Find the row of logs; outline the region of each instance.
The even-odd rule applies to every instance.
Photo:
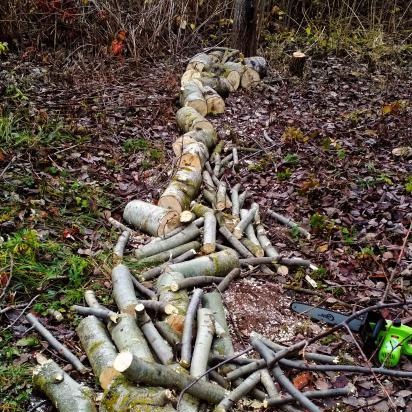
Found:
[[[83,317],[76,330],[96,380],[103,390],[98,409],[107,412],[180,411],[189,412],[206,411],[212,405],[215,412],[229,411],[242,396],[250,392],[250,397],[268,403],[277,393],[269,373],[255,372],[246,379],[238,378],[229,382],[228,377],[237,367],[230,363],[208,373],[213,357],[231,357],[234,353],[222,297],[229,284],[241,275],[241,268],[259,265],[267,273],[287,273],[287,265],[316,268],[304,259],[283,259],[267,238],[260,216],[258,204],[253,203],[246,209],[248,191],[239,192],[240,184],[229,189],[221,176],[225,168],[239,161],[236,148],[226,157],[222,157],[223,142],[218,143],[215,128],[204,116],[208,113],[222,113],[224,109],[224,96],[240,87],[252,87],[266,72],[266,62],[260,57],[245,59],[235,51],[217,51],[198,54],[191,59],[182,78],[181,107],[176,116],[177,124],[184,134],[173,143],[173,150],[177,158],[177,171],[155,205],[135,199],[125,206],[123,217],[127,224],[154,237],[152,241],[135,250],[134,258],[140,271],[130,270],[123,260],[123,254],[133,230],[111,218],[111,223],[122,232],[113,252],[115,265],[112,271],[113,297],[118,309],[117,313],[102,306],[90,290],[85,293],[86,307],[74,306],[72,310]],[[93,395],[89,389],[77,383],[53,361],[39,357],[39,364],[34,373],[34,386],[44,392],[61,412],[96,411]]]

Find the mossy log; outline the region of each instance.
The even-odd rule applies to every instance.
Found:
[[[239,241],[256,257],[262,257],[264,256],[264,252],[263,248],[259,245],[255,244],[254,242],[247,238],[243,238]]]
[[[198,71],[194,69],[189,69],[185,71],[181,77],[181,86],[185,86],[188,83],[194,80],[200,80],[202,76],[201,72]]]
[[[94,395],[91,389],[77,383],[53,361],[44,357],[43,355],[37,355],[37,360],[40,364],[33,369],[33,388],[43,393],[48,397],[59,412],[96,412],[97,410],[94,404],[93,399]]]
[[[206,213],[214,213],[213,209],[210,208],[200,203],[194,201],[192,202],[191,203],[191,208],[190,210],[198,217],[204,217]]]
[[[201,89],[201,82],[192,80],[186,82],[182,86],[180,90],[180,103],[182,107],[191,107],[203,116],[205,116],[208,112],[208,107],[205,98]]]
[[[138,301],[134,291],[134,288],[132,280],[132,276],[130,272],[128,267],[122,264],[117,264],[112,270],[113,297],[121,313],[128,313],[134,316],[134,309]]]
[[[127,223],[128,223],[148,234],[155,236],[163,236],[180,225],[179,216],[177,213],[172,210],[162,209],[164,208],[138,200],[133,200],[127,204],[124,210],[123,217]]]
[[[215,60],[211,55],[204,53],[199,53],[197,54],[191,58],[186,68],[186,70],[194,69],[195,70],[199,72],[206,70],[213,64]]]
[[[207,256],[196,258],[190,261],[169,265],[168,270],[181,273],[184,277],[203,276],[224,276],[234,268],[239,266],[239,260],[238,256],[234,251],[229,249],[211,254]]]
[[[202,308],[197,310],[197,333],[190,366],[190,374],[195,377],[200,377],[206,371],[213,338],[215,331],[213,312],[208,308]],[[206,375],[201,379],[206,380]]]
[[[151,352],[144,335],[136,323],[136,317],[128,314],[122,314],[117,324],[111,323],[108,324],[108,328],[112,338],[115,343],[118,350],[121,351],[128,351],[140,358],[150,361],[154,361],[154,358]]]
[[[254,57],[249,57],[244,59],[243,61],[244,63],[247,67],[252,69],[258,73],[261,79],[267,75],[267,60],[260,56],[252,56]]]
[[[246,66],[241,63],[237,62],[238,63],[232,62],[226,62],[222,67],[221,71],[223,76],[227,79],[231,86],[231,92],[235,91],[240,87],[241,78],[246,70]]]
[[[178,164],[179,168],[192,167],[196,169],[196,170],[201,171],[205,163],[209,157],[209,152],[207,146],[201,142],[195,142],[188,144],[184,147],[179,159]]]
[[[117,355],[117,351],[108,334],[105,324],[94,316],[89,316],[81,320],[76,330],[77,334],[84,349],[91,365],[95,376],[103,389],[107,389],[114,378],[120,374],[113,368],[113,362]]]
[[[152,256],[161,252],[170,250],[176,247],[186,243],[200,236],[201,232],[199,228],[193,223],[188,225],[184,230],[169,238],[150,243],[136,250],[135,254],[138,259],[142,259],[146,257]]]
[[[197,130],[202,130],[207,131],[211,133],[216,133],[213,125],[194,109],[190,107],[182,107],[177,111],[176,116],[176,120],[179,127],[185,133],[190,131]]]
[[[167,270],[162,274],[158,277],[156,284],[156,288],[159,294],[159,301],[165,304],[169,304],[174,306],[177,310],[177,314],[184,315],[186,314],[187,309],[189,301],[189,298],[186,290],[172,291],[172,285],[178,283],[184,279],[183,274],[169,270]]]
[[[180,156],[186,146],[195,142],[199,142],[204,144],[209,150],[215,145],[217,139],[215,130],[209,129],[204,130],[202,129],[196,129],[187,132],[181,136],[176,139],[172,146],[174,152],[176,156]]]
[[[136,385],[129,382],[123,377],[119,376],[112,383],[109,389],[105,391],[100,405],[99,412],[172,412],[176,410],[168,404],[174,400],[174,396],[170,390],[159,387],[136,387]],[[75,412],[75,410],[70,411]]]
[[[224,236],[228,243],[243,257],[248,258],[253,257],[253,254],[237,239],[235,237],[226,226],[221,225],[219,229],[220,234]]]
[[[196,195],[201,185],[202,179],[201,170],[190,166],[182,167],[177,171],[172,180],[161,196],[158,203],[162,207],[172,210],[180,214],[184,210],[188,209],[190,203]]]
[[[171,367],[153,363],[150,363],[135,357],[129,352],[122,352],[117,357],[114,363],[115,369],[123,374],[131,380],[137,383],[143,383],[149,385],[166,387],[167,388],[175,388],[181,391],[195,381],[195,377],[181,373],[175,372]],[[192,385],[187,392],[199,399],[215,404],[220,402],[227,394],[226,390],[214,384],[200,380]]]
[[[200,242],[196,241],[191,241],[164,251],[148,257],[139,260],[139,265],[149,267],[147,266],[152,266],[157,264],[161,264],[168,261],[170,259],[177,257],[190,250],[200,250]],[[138,250],[135,252],[137,253],[140,251]]]
[[[216,91],[223,99],[229,96],[232,86],[227,78],[220,76],[216,76],[216,75],[203,72],[198,80],[201,82],[204,87],[209,87]]]
[[[220,114],[224,113],[225,107],[225,103],[222,97],[218,93],[216,90],[208,86],[204,86],[203,89],[203,95],[206,102],[207,110],[207,114]]]

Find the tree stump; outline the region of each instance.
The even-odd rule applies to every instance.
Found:
[[[292,54],[292,58],[290,63],[289,70],[292,75],[295,76],[302,78],[307,57],[303,52],[297,51]]]

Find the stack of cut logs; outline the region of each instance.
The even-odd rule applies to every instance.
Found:
[[[221,179],[224,169],[238,163],[238,154],[235,147],[225,157],[223,141],[217,142],[216,130],[204,115],[223,113],[225,105],[223,98],[240,87],[250,88],[265,75],[266,63],[262,57],[243,58],[235,51],[218,49],[207,53],[200,53],[191,59],[181,80],[180,108],[176,116],[178,125],[184,134],[172,145],[177,158],[177,170],[156,206],[139,200],[134,200],[127,204],[123,217],[127,224],[154,237],[153,241],[135,250],[135,256],[143,270],[136,273],[122,263],[124,250],[133,230],[113,219],[108,220],[122,232],[114,249],[115,266],[112,272],[113,298],[120,312],[114,312],[101,305],[91,290],[84,293],[88,307],[74,306],[72,311],[85,316],[79,323],[77,332],[96,379],[104,392],[99,402],[101,411],[208,411],[228,411],[242,397],[250,392],[252,398],[270,405],[269,400],[276,395],[276,388],[266,370],[255,372],[246,379],[229,379],[235,368],[233,362],[209,372],[212,357],[229,357],[234,352],[221,296],[231,281],[242,275],[241,268],[255,266],[268,273],[285,273],[289,264],[314,268],[307,260],[282,258],[271,244],[260,221],[258,204],[249,201],[247,191],[239,193],[240,185],[236,184],[229,190],[225,181]],[[78,412],[96,410],[94,398],[90,390],[74,381],[52,361],[38,356],[39,365],[34,372],[34,386],[47,394],[59,411]],[[290,225],[290,221],[275,213],[273,217]],[[310,237],[307,232],[293,224],[306,237]],[[80,362],[79,371],[86,370]],[[62,356],[70,358],[62,349]]]

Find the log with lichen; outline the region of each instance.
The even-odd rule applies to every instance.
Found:
[[[114,299],[121,313],[128,313],[134,316],[134,309],[138,301],[134,291],[134,288],[132,280],[132,276],[127,266],[122,264],[117,264],[112,270],[113,293]]]
[[[203,96],[202,84],[197,80],[191,80],[185,82],[182,86],[180,92],[180,103],[182,107],[191,107],[199,113],[204,116],[208,113],[208,107],[204,94]]]
[[[190,107],[182,107],[177,111],[176,116],[176,120],[179,127],[184,133],[189,132],[195,130],[203,130],[209,133],[216,135],[215,127],[204,117],[200,114],[194,109]]]

